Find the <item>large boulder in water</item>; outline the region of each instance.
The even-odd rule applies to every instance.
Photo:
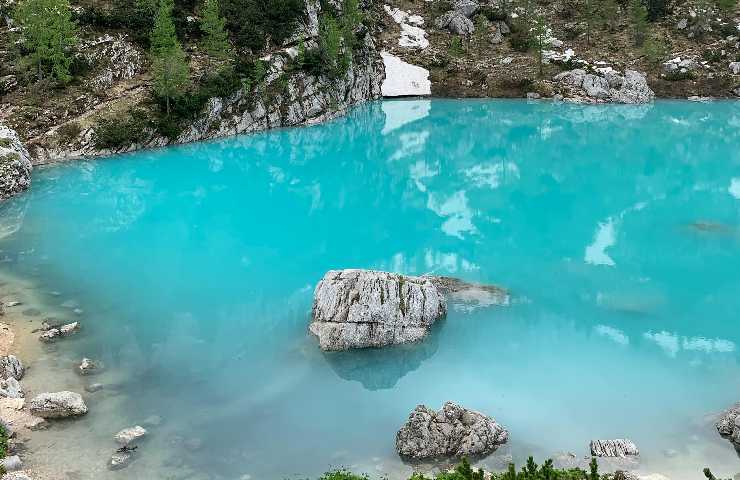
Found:
[[[464,408],[452,402],[446,402],[441,410],[435,411],[423,405],[418,405],[409,416],[408,420],[396,434],[396,451],[403,457],[416,460],[444,458],[448,457],[481,456],[491,453],[508,440],[508,431],[491,418],[479,412]]]
[[[61,418],[72,417],[82,415],[87,413],[88,409],[81,396],[77,393],[66,391],[60,391],[62,392],[42,393],[33,398],[30,403],[30,412],[34,415],[44,418]]]
[[[422,340],[436,320],[446,315],[447,308],[444,296],[428,278],[408,276],[380,271],[348,269],[330,271],[326,273],[315,289],[310,332],[317,336],[322,350],[345,350],[355,348],[379,347]]]
[[[730,441],[739,452],[740,450],[740,402],[735,404],[721,414],[719,419],[716,424],[716,428],[719,434]]]
[[[12,129],[4,125],[0,124],[0,200],[8,198],[29,188],[32,168],[30,157],[28,152],[21,142],[17,133]]]

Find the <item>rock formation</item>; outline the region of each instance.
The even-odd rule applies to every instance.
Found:
[[[24,368],[21,361],[15,355],[6,355],[1,357],[0,358],[0,378],[5,379],[12,377],[17,380],[21,380],[24,374]]]
[[[77,393],[65,391],[50,393],[42,393],[38,395],[31,400],[29,408],[31,413],[42,418],[61,418],[72,417],[82,415],[87,413],[88,409],[81,396]]]
[[[29,153],[21,142],[18,135],[15,131],[4,125],[0,124],[0,200],[8,198],[27,189],[30,186],[32,166]]]
[[[138,440],[146,435],[147,431],[142,427],[137,425],[137,426],[126,428],[120,431],[114,436],[114,440],[119,444],[123,446],[128,446],[134,443]]]
[[[655,94],[648,85],[644,75],[634,70],[628,70],[622,75],[612,69],[608,69],[595,73],[589,73],[581,69],[575,69],[557,74],[553,79],[561,94],[566,100],[581,103],[611,103],[640,104],[652,102]]]
[[[322,350],[344,350],[354,348],[379,347],[417,341],[424,338],[435,321],[446,314],[446,303],[443,296],[429,279],[369,270],[340,270],[327,272],[315,289],[310,332],[317,336]]]
[[[479,412],[466,409],[452,402],[446,402],[441,410],[435,411],[423,405],[417,406],[396,435],[396,451],[403,457],[417,460],[469,456],[481,456],[491,453],[508,440],[508,431],[491,418]]]
[[[730,441],[736,449],[740,451],[740,402],[738,402],[722,413],[716,424],[716,428],[719,434]]]
[[[635,456],[639,455],[639,451],[636,445],[631,440],[625,439],[615,439],[613,440],[592,440],[590,443],[590,451],[593,456],[602,457],[618,457]]]

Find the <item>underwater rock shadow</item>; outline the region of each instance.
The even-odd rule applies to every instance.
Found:
[[[420,367],[422,363],[433,356],[438,351],[439,337],[438,325],[435,325],[430,333],[426,338],[419,342],[376,348],[355,349],[346,351],[331,351],[321,352],[323,357],[339,377],[346,380],[359,382],[365,389],[373,391],[393,388],[401,378]]]

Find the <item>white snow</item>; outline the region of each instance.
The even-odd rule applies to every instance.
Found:
[[[409,48],[416,48],[425,49],[429,46],[429,42],[426,37],[427,35],[426,31],[418,27],[405,23],[401,23],[401,34],[399,40],[399,46]]]
[[[387,52],[381,52],[385,67],[386,75],[381,88],[382,94],[385,97],[414,96],[422,96],[431,95],[431,83],[429,79],[429,71],[421,67],[410,64],[405,62],[398,57]]]
[[[392,17],[395,22],[401,26],[401,33],[398,42],[399,46],[406,48],[413,48],[426,49],[429,45],[426,31],[419,27],[424,24],[423,18],[418,15],[412,15],[408,12],[390,6],[386,4],[384,8],[387,14]]]

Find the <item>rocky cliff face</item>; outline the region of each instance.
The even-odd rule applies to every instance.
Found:
[[[344,75],[338,78],[312,75],[304,71],[292,71],[288,68],[291,60],[296,58],[300,41],[309,49],[318,43],[321,3],[316,0],[308,0],[306,21],[283,47],[263,57],[267,64],[267,75],[263,82],[250,90],[242,89],[225,98],[211,98],[197,120],[186,126],[174,140],[152,132],[144,141],[114,150],[96,148],[94,141],[94,115],[136,104],[147,96],[148,80],[140,74],[144,71],[146,56],[123,35],[114,36],[106,35],[83,43],[81,56],[92,64],[99,65],[88,85],[94,91],[101,92],[99,96],[90,95],[80,96],[77,114],[62,118],[50,118],[38,128],[26,135],[27,145],[33,163],[40,164],[77,158],[107,155],[172,144],[185,143],[281,127],[314,124],[342,115],[350,108],[381,96],[381,84],[384,78],[384,65],[372,33],[368,30],[354,53],[352,63]],[[338,3],[334,8],[342,8]]]
[[[0,201],[25,190],[29,187],[32,167],[30,157],[28,152],[21,142],[18,135],[15,131],[4,125],[0,124]]]

